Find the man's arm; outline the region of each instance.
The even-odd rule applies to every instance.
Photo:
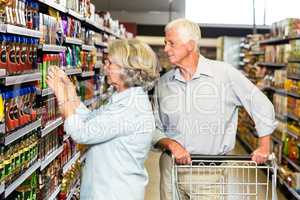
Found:
[[[255,127],[257,131],[259,138],[259,145],[257,149],[252,153],[252,160],[256,161],[259,164],[266,162],[270,151],[270,136],[277,127],[277,123],[275,119],[275,115],[274,108],[272,104],[269,100],[258,88],[236,69],[229,67],[228,71],[228,75],[230,78],[231,83],[230,83],[237,98],[238,105],[244,107],[255,123]]]
[[[156,149],[160,149],[163,151],[170,151],[175,158],[177,164],[189,164],[191,161],[190,155],[188,151],[186,151],[184,147],[182,147],[179,143],[172,139],[168,138],[165,134],[164,126],[161,119],[159,106],[158,95],[158,89],[156,85],[153,98],[154,104],[153,108],[156,126],[156,128],[152,142],[152,146]]]

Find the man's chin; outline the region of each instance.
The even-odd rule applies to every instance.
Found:
[[[169,58],[169,62],[174,65],[176,65],[176,63],[177,63],[175,59]]]

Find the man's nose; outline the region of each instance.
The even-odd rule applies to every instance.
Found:
[[[164,51],[165,52],[167,53],[169,50],[169,45],[167,44],[165,44]]]

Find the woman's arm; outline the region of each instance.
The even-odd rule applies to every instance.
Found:
[[[132,133],[138,134],[138,131],[141,130],[141,125],[143,125],[143,130],[147,129],[147,124],[141,124],[139,122],[142,118],[142,117],[134,115],[134,111],[132,110],[121,108],[121,105],[110,105],[104,107],[97,111],[96,115],[92,118],[87,120],[82,119],[80,115],[75,111],[70,111],[70,115],[66,118],[64,126],[66,133],[70,135],[74,141],[78,143],[85,144],[93,144],[102,143],[113,139],[117,137],[125,136]],[[149,126],[151,130],[154,128]]]

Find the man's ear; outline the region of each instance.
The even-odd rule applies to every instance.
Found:
[[[191,40],[189,40],[187,44],[188,44],[188,50],[190,51],[194,51],[197,47],[196,48],[197,45],[195,41]]]

